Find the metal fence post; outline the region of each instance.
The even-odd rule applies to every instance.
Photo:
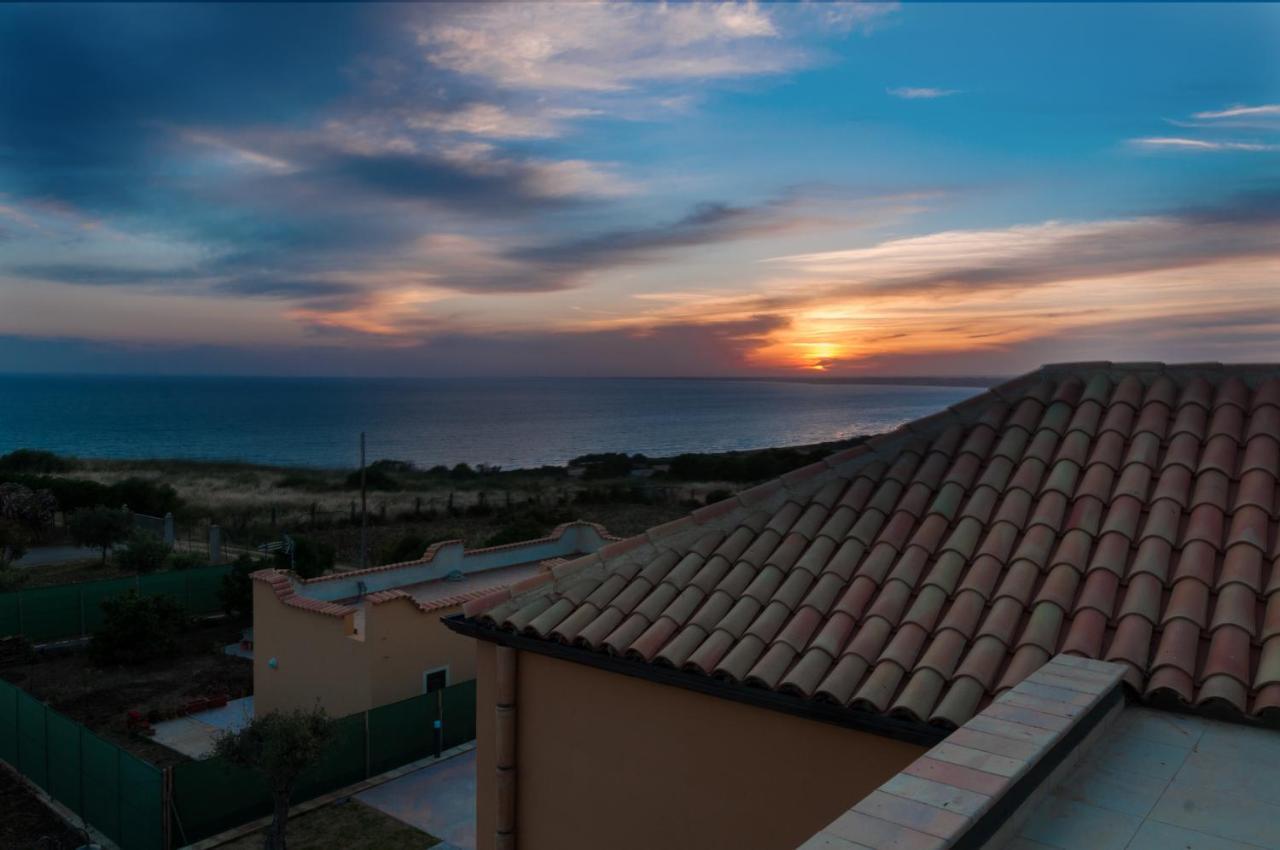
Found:
[[[364,744],[365,768],[364,772],[366,780],[371,777],[371,755],[369,709],[363,712],[364,736]]]
[[[78,590],[79,610],[79,635],[83,637],[86,633],[86,620],[85,615],[84,592],[83,588]]]
[[[443,694],[445,689],[436,690],[436,719],[433,725],[435,734],[435,754],[438,759],[442,753],[444,733],[444,709]]]

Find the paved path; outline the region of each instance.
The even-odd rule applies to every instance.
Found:
[[[356,799],[402,821],[425,831],[443,841],[435,850],[475,850],[476,816],[475,804],[476,786],[476,754],[473,750],[419,770],[357,794]]]
[[[235,731],[243,727],[253,716],[253,696],[227,702],[226,706],[155,724],[154,741],[196,759],[203,759],[211,754],[215,737],[222,731]]]
[[[67,545],[59,546],[43,546],[30,548],[22,558],[15,560],[14,565],[20,567],[29,567],[53,565],[88,559],[101,559],[101,550]]]

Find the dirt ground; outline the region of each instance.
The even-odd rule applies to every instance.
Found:
[[[96,733],[161,768],[187,760],[185,756],[127,730],[127,711],[136,710],[146,716],[149,711],[170,712],[194,697],[225,694],[235,698],[252,694],[252,662],[224,654],[221,647],[239,640],[243,624],[226,621],[213,621],[194,626],[181,637],[180,652],[169,660],[139,667],[97,668],[90,663],[87,653],[81,650],[43,656],[34,662],[11,665],[0,669],[0,676],[49,704],[54,709],[92,729]]]
[[[71,850],[84,844],[84,837],[52,812],[11,769],[0,763],[0,850]]]
[[[348,798],[290,819],[285,835],[291,850],[328,850],[341,847],[345,850],[425,850],[437,844],[437,839],[357,801]],[[218,850],[258,850],[262,847],[263,837],[261,830],[221,846]]]

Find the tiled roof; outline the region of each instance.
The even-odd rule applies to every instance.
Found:
[[[1260,716],[1280,712],[1280,559],[1276,539],[1277,476],[1280,472],[1280,367],[1092,363],[1046,366],[949,409],[632,539],[623,540],[508,590],[466,604],[463,612],[486,626],[848,707],[957,727],[1059,652],[1124,664],[1127,684],[1139,695]]]

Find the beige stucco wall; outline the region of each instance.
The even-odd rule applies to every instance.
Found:
[[[254,706],[256,714],[322,705],[332,716],[344,716],[422,693],[423,672],[447,665],[451,684],[475,678],[475,642],[448,631],[440,619],[458,612],[458,607],[422,612],[408,599],[397,599],[377,605],[365,604],[362,635],[350,636],[347,620],[286,605],[277,598],[268,583],[254,581]],[[274,657],[278,666],[272,670],[267,662]]]
[[[523,651],[518,661],[516,839],[519,850],[715,850],[791,850],[923,753],[923,747]],[[491,742],[493,721],[492,646],[481,651],[479,695],[478,850],[493,850],[495,791]]]

